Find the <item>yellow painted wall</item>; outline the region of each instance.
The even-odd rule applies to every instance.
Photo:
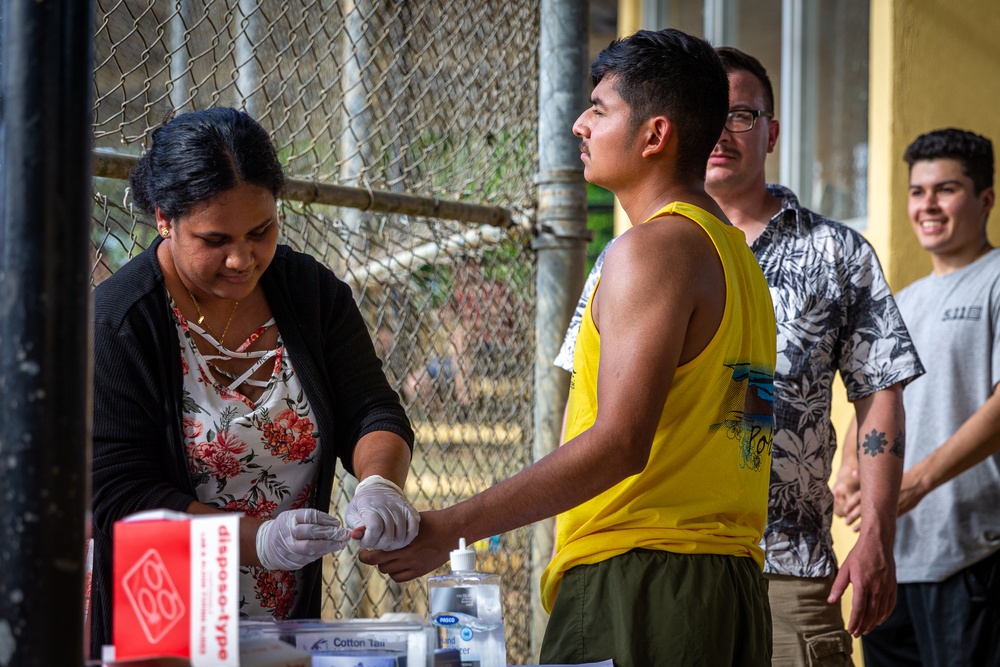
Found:
[[[908,174],[901,157],[907,145],[919,134],[948,126],[971,130],[992,139],[996,152],[1000,147],[1000,14],[996,0],[965,0],[959,4],[951,0],[871,0],[870,101],[869,239],[874,243],[894,291],[931,271],[929,257],[919,247],[909,227],[906,209]],[[990,222],[990,236],[995,246],[1000,242],[1000,215],[993,213]]]
[[[618,36],[623,37],[632,34],[642,28],[641,21],[642,0],[618,0]],[[616,196],[614,203],[614,235],[618,236],[631,227],[631,223]]]
[[[632,34],[644,26],[641,25],[641,13],[643,6],[642,0],[619,0],[618,5],[618,35],[622,37]]]

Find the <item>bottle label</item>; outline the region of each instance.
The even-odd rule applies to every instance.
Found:
[[[471,587],[443,587],[431,589],[430,594],[432,612],[436,614],[443,612],[453,612],[470,616],[477,616],[477,598],[475,589]]]

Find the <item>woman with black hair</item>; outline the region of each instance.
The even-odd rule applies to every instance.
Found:
[[[415,537],[420,517],[402,494],[410,460],[414,436],[397,394],[389,385],[349,287],[312,258],[278,244],[279,222],[276,202],[285,177],[268,133],[247,114],[235,109],[218,108],[179,115],[152,133],[152,144],[129,175],[134,205],[154,218],[159,235],[151,246],[95,289],[93,466],[94,572],[92,598],[92,656],[111,640],[112,524],[133,512],[159,508],[190,513],[240,512],[240,615],[269,614],[280,619],[320,616],[321,557],[357,539],[362,547],[392,550],[406,545]],[[328,513],[337,458],[360,482],[344,517],[348,527]]]

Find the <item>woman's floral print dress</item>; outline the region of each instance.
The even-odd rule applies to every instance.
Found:
[[[202,335],[200,327],[186,320],[174,303],[170,303],[180,341],[183,380],[183,431],[190,471],[198,499],[205,504],[262,519],[272,518],[283,511],[314,506],[315,479],[319,469],[319,435],[315,430],[310,407],[279,335],[277,349],[263,352],[245,352],[273,321],[267,322],[234,351],[223,350],[210,335],[202,336],[228,357],[257,359],[255,366],[273,360],[273,370],[260,398],[254,402],[235,389],[241,383],[237,381],[228,386],[219,383],[210,369],[210,360],[218,357],[202,355],[192,336],[192,329]],[[276,618],[285,618],[293,607],[300,573],[243,566],[240,570],[240,614],[248,616],[270,615]]]

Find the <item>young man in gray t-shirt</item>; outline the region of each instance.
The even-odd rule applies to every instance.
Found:
[[[1000,414],[1000,250],[990,246],[985,226],[994,202],[992,145],[988,139],[963,130],[945,129],[919,136],[903,156],[909,167],[909,216],[918,241],[931,255],[933,271],[897,294],[897,302],[927,372],[905,389],[906,445],[895,550],[899,586],[896,607],[888,619],[863,639],[866,667],[910,665],[1000,665]],[[863,442],[859,455],[866,456]]]

